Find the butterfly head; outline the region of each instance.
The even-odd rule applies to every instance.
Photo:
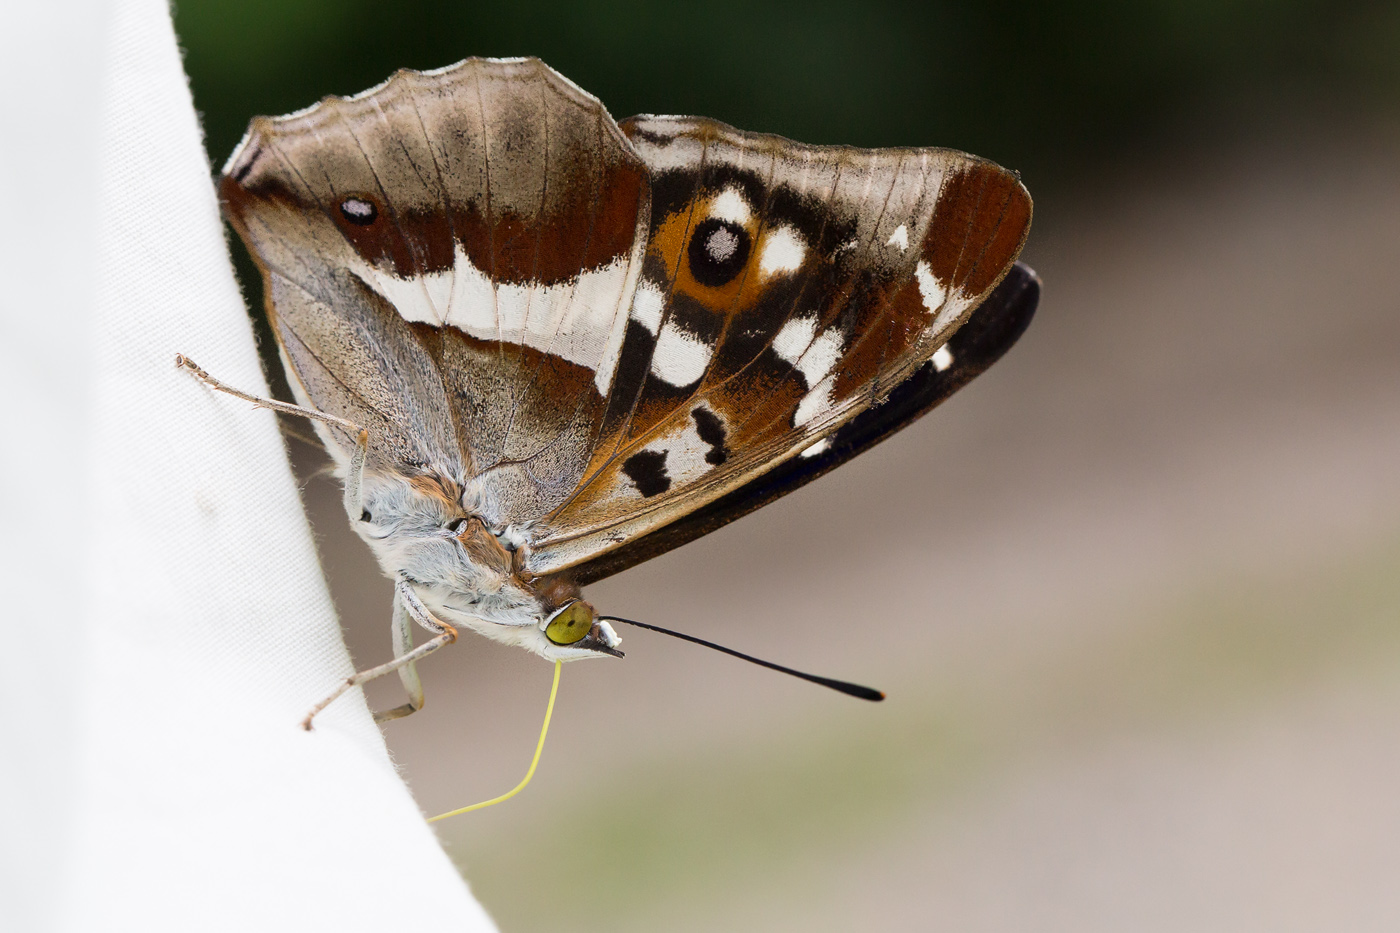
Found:
[[[582,599],[576,599],[548,616],[540,630],[547,644],[541,646],[544,650],[537,652],[549,659],[562,660],[604,655],[623,657],[617,646],[622,641],[608,622],[598,618],[592,606]]]
[[[548,598],[540,598],[533,609],[524,614],[513,613],[505,617],[494,614],[480,604],[470,613],[455,611],[465,593],[449,593],[437,603],[435,610],[454,624],[460,623],[491,639],[523,648],[550,661],[568,661],[607,656],[620,658],[624,656],[619,647],[621,639],[607,620],[599,619],[589,602],[576,598],[555,609]]]

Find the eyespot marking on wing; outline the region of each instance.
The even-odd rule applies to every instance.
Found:
[[[751,237],[744,227],[732,221],[710,217],[696,226],[687,247],[687,260],[690,273],[697,283],[712,288],[723,286],[733,280],[745,268],[751,248]]]

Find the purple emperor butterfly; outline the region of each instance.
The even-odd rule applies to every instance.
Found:
[[[1030,226],[1031,200],[1015,175],[985,160],[949,150],[809,146],[693,117],[637,116],[617,124],[598,101],[537,60],[471,60],[434,72],[401,71],[377,88],[276,119],[256,118],[224,170],[220,190],[229,218],[261,268],[268,315],[299,405],[267,404],[310,416],[345,482],[346,513],[395,586],[394,660],[351,681],[399,669],[411,701],[379,718],[407,714],[423,704],[412,663],[467,628],[557,661],[620,654],[614,628],[581,599],[580,587],[694,539],[811,480],[915,420],[994,362],[1027,327],[1040,291],[1034,273],[1015,262]],[[410,619],[434,636],[413,648]]]

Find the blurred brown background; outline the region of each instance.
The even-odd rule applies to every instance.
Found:
[[[470,55],[538,54],[623,116],[639,111],[699,113],[817,143],[956,146],[1020,169],[1038,205],[1027,258],[1046,282],[1038,320],[1008,357],[926,420],[822,481],[704,540],[590,588],[594,605],[890,692],[881,706],[858,702],[645,632],[624,631],[628,659],[568,666],[549,744],[534,784],[512,803],[441,824],[439,832],[480,897],[507,930],[1393,930],[1400,910],[1400,434],[1400,293],[1392,279],[1400,237],[1400,8],[1382,4],[1222,2],[899,4],[398,3],[183,0],[176,17],[216,167],[254,114],[296,110],[326,93],[356,93],[400,67],[436,67]],[[533,751],[551,669],[537,659],[472,638],[422,664],[429,706],[385,733],[426,813],[477,801],[514,786]],[[390,587],[346,525],[317,451],[291,443],[353,654],[362,665],[387,658]],[[375,707],[400,703],[395,682],[370,690]]]

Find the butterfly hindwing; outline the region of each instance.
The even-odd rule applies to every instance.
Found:
[[[875,150],[806,146],[768,135],[743,133],[713,120],[665,117],[626,120],[622,127],[651,170],[652,212],[646,253],[604,425],[583,482],[569,500],[547,517],[549,534],[535,545],[527,565],[537,573],[563,569],[666,526],[825,438],[885,395],[928,359],[1009,269],[1029,227],[1030,201],[1014,176],[985,161],[945,150]]]

